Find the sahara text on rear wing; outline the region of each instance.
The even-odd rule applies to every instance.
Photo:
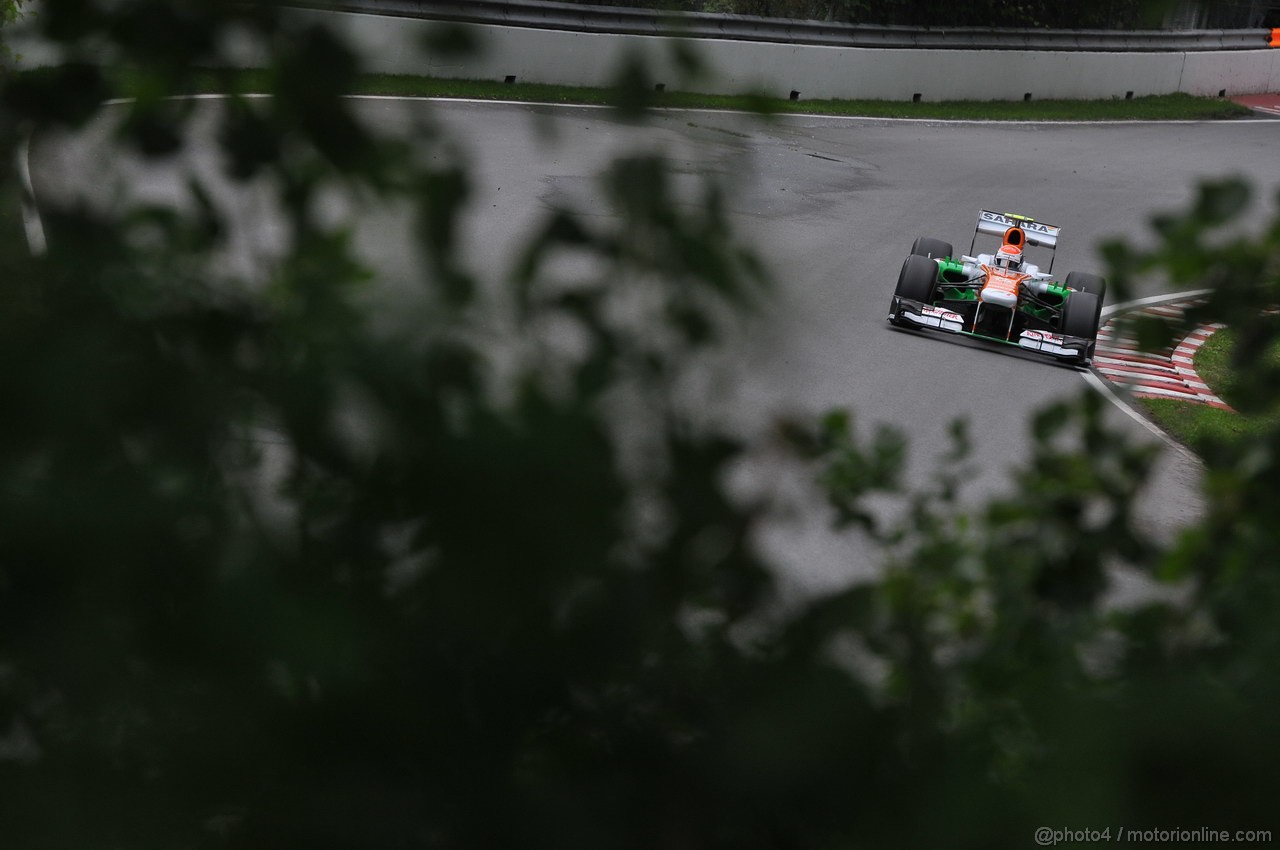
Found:
[[[1061,228],[1040,222],[1028,217],[1009,213],[1000,213],[984,209],[980,211],[969,253],[972,254],[978,234],[992,235],[1002,239],[1008,228],[1017,226],[1024,231],[1026,241],[1029,245],[1047,248],[1056,254],[1056,247]],[[1052,268],[1052,258],[1048,267]]]

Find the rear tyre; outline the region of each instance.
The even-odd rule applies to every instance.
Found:
[[[895,290],[895,298],[891,308],[891,316],[896,317],[898,308],[897,297],[927,304],[933,301],[937,288],[938,266],[934,261],[918,255],[912,255],[907,257],[902,267]],[[894,324],[906,324],[894,317]]]
[[[1107,285],[1105,279],[1097,275],[1076,271],[1068,273],[1065,282],[1066,288],[1097,295],[1100,302],[1105,296]]]
[[[953,247],[950,243],[927,237],[919,237],[914,242],[910,252],[912,255],[935,259],[949,258],[954,255]]]

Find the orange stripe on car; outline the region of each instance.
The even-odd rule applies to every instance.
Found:
[[[984,288],[987,287],[1017,295],[1022,282],[1029,279],[1029,275],[1022,273],[1007,273],[1002,269],[986,266],[981,267],[987,272],[987,279]]]

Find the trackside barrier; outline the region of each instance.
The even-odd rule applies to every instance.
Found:
[[[783,44],[877,48],[925,48],[937,50],[1037,50],[1126,52],[1181,52],[1261,49],[1270,35],[1266,29],[1187,31],[1056,30],[1004,28],[928,28],[868,25],[723,14],[665,12],[630,7],[596,6],[534,0],[469,0],[460,3],[447,0],[285,0],[287,5],[351,12],[489,25],[584,32],[769,42]]]
[[[1269,45],[1271,47],[1280,47],[1280,28],[1275,28],[1271,30],[1271,39]]]

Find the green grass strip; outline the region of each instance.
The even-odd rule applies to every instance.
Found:
[[[1232,442],[1243,438],[1260,436],[1271,427],[1260,419],[1198,403],[1166,399],[1144,399],[1137,399],[1155,422],[1174,439],[1197,452],[1210,442]]]
[[[1232,442],[1243,438],[1256,437],[1280,426],[1280,409],[1257,415],[1245,415],[1200,404],[1169,399],[1137,399],[1157,424],[1178,441],[1197,451],[1212,442]],[[1229,404],[1236,402],[1236,373],[1231,361],[1232,350],[1236,343],[1236,334],[1229,327],[1214,333],[1196,352],[1194,366],[1201,379],[1221,398]],[[1272,365],[1280,365],[1280,345],[1271,352]]]
[[[773,114],[799,114],[899,118],[1037,121],[1214,120],[1246,117],[1252,113],[1248,108],[1227,100],[1178,94],[1121,99],[1095,100],[959,101],[913,103],[881,100],[795,100],[754,95],[714,95],[685,92],[662,92],[454,79],[383,74],[359,75],[349,94],[517,101],[560,104],[617,105],[676,108],[737,110]],[[270,92],[274,88],[271,73],[258,69],[194,74],[189,93],[216,93],[230,90],[243,93]]]

